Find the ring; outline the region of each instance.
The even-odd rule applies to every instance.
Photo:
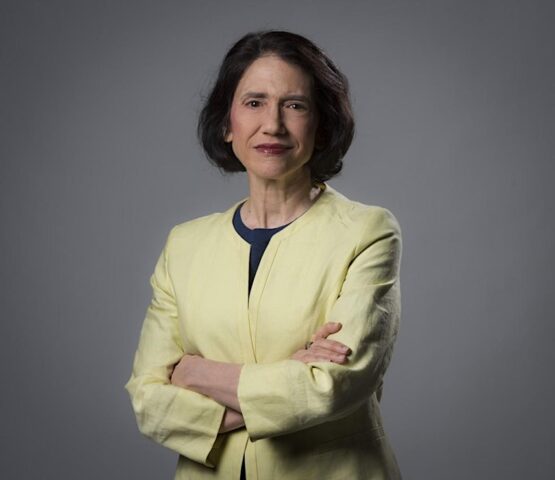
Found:
[[[305,350],[308,350],[314,342],[312,341],[310,341],[306,343],[305,346]]]

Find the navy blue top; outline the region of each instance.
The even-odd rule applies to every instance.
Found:
[[[247,242],[251,245],[249,261],[249,292],[250,292],[254,278],[264,252],[272,236],[290,224],[288,224],[274,228],[259,228],[251,229],[246,226],[241,219],[240,210],[243,204],[240,204],[234,213],[233,220],[233,225],[238,234]]]

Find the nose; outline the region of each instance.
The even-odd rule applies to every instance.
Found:
[[[279,105],[274,104],[269,106],[266,110],[263,122],[263,132],[269,135],[280,135],[285,133],[285,127],[284,123],[281,109]]]

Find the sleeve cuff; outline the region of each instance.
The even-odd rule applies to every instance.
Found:
[[[186,406],[184,401],[177,404],[197,412],[194,419],[190,417],[183,421],[183,425],[179,425],[179,418],[186,416],[177,412],[171,416],[176,420],[175,432],[185,431],[184,438],[177,434],[175,439],[176,445],[175,450],[194,461],[213,468],[217,463],[217,451],[220,445],[219,438],[219,431],[225,411],[225,407],[210,399],[191,391],[183,390],[177,394],[181,396],[188,396]],[[197,428],[196,432],[191,431],[191,426],[192,422]],[[193,407],[192,403],[196,403],[194,399],[199,403]]]
[[[283,410],[292,403],[287,400],[291,391],[291,380],[290,369],[298,368],[298,362],[290,359],[270,364],[245,364],[242,368],[238,386],[238,398],[247,431],[251,440],[256,440],[274,435],[278,432],[286,432],[290,426],[292,412]],[[271,387],[267,382],[271,378]]]

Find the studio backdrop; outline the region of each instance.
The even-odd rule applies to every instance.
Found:
[[[247,194],[245,176],[223,176],[208,163],[196,139],[197,116],[225,51],[244,33],[262,29],[285,29],[305,35],[323,48],[349,78],[358,127],[342,173],[329,184],[351,198],[390,209],[401,223],[403,236],[401,329],[385,383],[382,406],[385,425],[405,479],[552,479],[555,418],[553,322],[554,221],[555,39],[552,1],[292,1],[65,1],[1,0],[0,5],[0,248],[2,419],[0,477],[4,479],[172,479],[177,455],[140,436],[125,387],[150,294],[149,278],[171,226],[211,212],[224,210]]]

